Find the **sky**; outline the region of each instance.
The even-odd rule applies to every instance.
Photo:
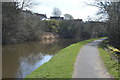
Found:
[[[86,3],[91,3],[95,0],[33,0],[33,2],[38,3],[40,4],[38,4],[33,6],[33,8],[31,8],[32,11],[38,13],[42,14],[46,14],[49,19],[50,16],[54,16],[52,15],[53,9],[54,7],[59,8],[61,10],[62,14],[61,16],[62,16],[63,18],[64,14],[68,14],[72,15],[75,19],[81,19],[85,20],[89,17],[88,16],[93,18],[97,17],[96,14],[98,12],[98,8],[94,6],[87,5]]]

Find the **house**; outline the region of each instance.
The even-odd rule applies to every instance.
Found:
[[[27,10],[23,10],[22,12],[21,10],[21,15],[25,17],[30,16],[34,16],[39,18],[40,20],[47,19],[47,18],[46,14],[33,13],[31,11]]]
[[[34,13],[35,15],[39,17],[40,20],[47,19],[47,18],[46,14],[42,14]]]
[[[62,20],[65,18],[63,17],[51,16],[50,19]]]
[[[74,21],[78,21],[82,22],[82,19],[73,19]]]
[[[33,15],[33,13],[31,11],[27,10],[22,10],[21,13],[21,15],[25,17],[28,16]]]

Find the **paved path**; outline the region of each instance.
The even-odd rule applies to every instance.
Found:
[[[90,43],[89,43],[81,48],[81,49],[77,57],[76,62],[74,66],[74,69],[73,76],[71,77],[76,78],[111,78],[111,77],[106,70],[102,62],[97,49],[97,45],[104,39],[98,39],[100,40],[96,40]]]

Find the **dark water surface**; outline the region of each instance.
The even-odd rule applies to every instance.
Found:
[[[11,45],[6,45],[2,47],[2,70],[3,70],[2,72],[3,78],[23,78],[27,75],[29,74],[37,68],[43,64],[51,59],[54,54],[56,54],[59,50],[68,46],[71,44],[76,42],[75,40],[71,39],[62,39],[58,40],[52,41],[47,40],[49,41],[44,41],[30,42],[22,43]]]

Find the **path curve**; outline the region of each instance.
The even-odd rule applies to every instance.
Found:
[[[81,48],[81,49],[77,57],[76,61],[74,65],[74,71],[72,77],[75,78],[112,78],[109,74],[105,68],[103,63],[102,62],[101,57],[100,59],[99,53],[97,47],[100,42],[104,40],[105,39],[98,39],[100,40],[96,40],[90,43],[89,43]]]

